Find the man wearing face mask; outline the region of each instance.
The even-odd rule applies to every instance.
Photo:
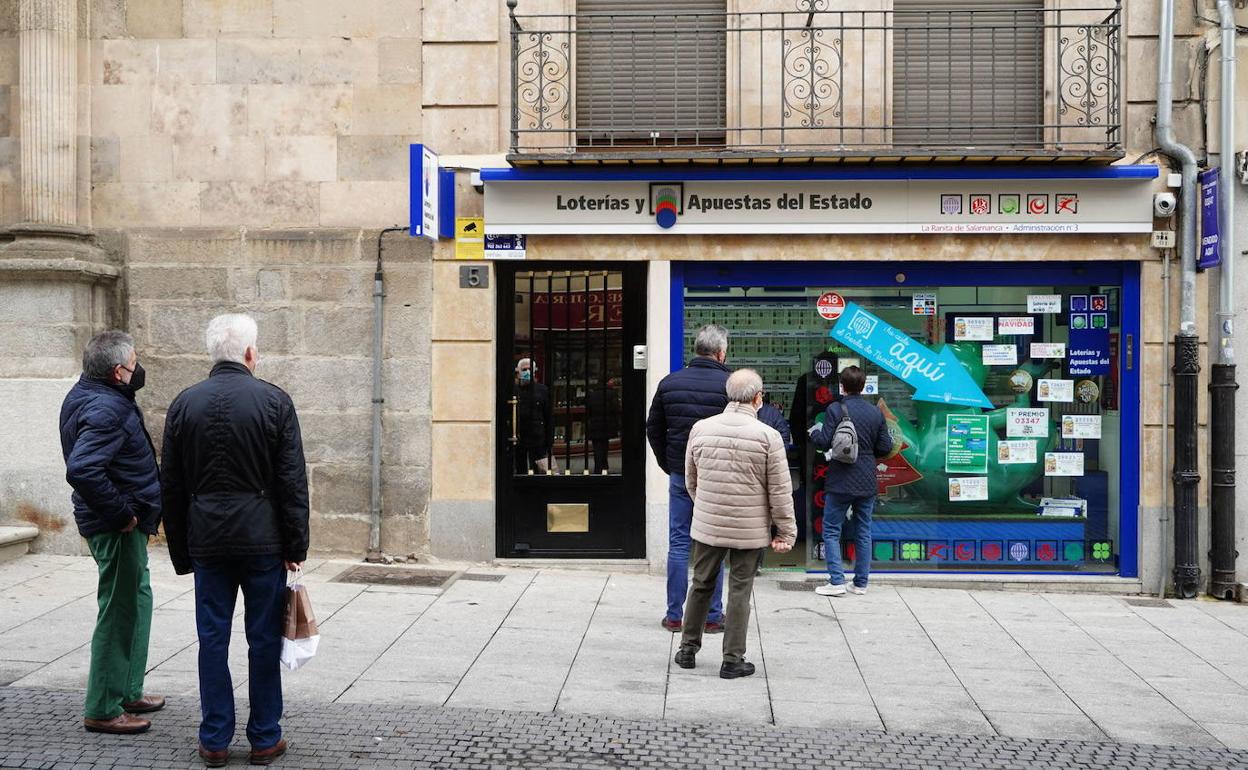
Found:
[[[247,315],[227,314],[211,319],[206,332],[206,346],[213,365],[207,379],[182,391],[169,407],[162,446],[162,485],[169,554],[178,575],[194,572],[201,716],[198,753],[208,767],[226,766],[235,729],[234,690],[228,665],[232,620],[240,588],[245,602],[244,622],[248,648],[248,689],[251,713],[246,728],[252,765],[268,765],[287,751],[280,724],[283,708],[280,667],[287,573],[301,568],[309,548],[309,505],[305,461],[298,418],[291,397],[281,389],[254,376],[258,362],[256,321]]]
[[[136,734],[150,729],[150,720],[133,715],[157,711],[166,704],[163,698],[143,694],[153,604],[147,557],[148,538],[156,532],[161,516],[161,492],[154,450],[134,395],[146,380],[130,335],[120,331],[103,331],[91,339],[84,350],[82,375],[64,399],[60,414],[60,435],[78,530],[87,541],[98,570],[98,615],[92,641],[83,726],[89,731],[116,734]]]
[[[537,364],[528,358],[523,358],[516,365],[515,395],[516,401],[516,423],[515,472],[523,476],[531,470],[537,473],[543,473],[547,470],[554,436],[553,408],[548,387],[536,381]]]

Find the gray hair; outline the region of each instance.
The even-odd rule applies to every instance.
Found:
[[[92,337],[84,349],[82,371],[85,376],[96,379],[105,379],[109,377],[116,366],[127,364],[134,349],[133,338],[127,333],[117,330],[107,330],[99,333]]]
[[[531,371],[532,371],[535,375],[538,369],[537,363],[526,357],[521,359],[516,363],[515,370],[517,374],[522,371],[522,368],[527,364]]]
[[[695,342],[695,354],[699,356],[714,356],[727,351],[728,333],[724,327],[717,324],[707,324],[698,331]]]
[[[246,348],[256,348],[258,331],[256,321],[246,314],[223,314],[215,317],[209,322],[205,337],[207,351],[214,364],[227,361],[239,363],[244,363]]]
[[[751,369],[741,369],[732,373],[726,382],[726,394],[730,402],[741,403],[752,403],[755,398],[763,389],[763,383],[759,374]]]

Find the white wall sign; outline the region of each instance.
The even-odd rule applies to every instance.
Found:
[[[486,232],[530,234],[845,233],[1029,233],[1152,232],[1152,181],[1146,178],[1116,179],[792,179],[610,180],[611,171],[601,173],[607,179],[537,179],[503,169],[484,169]],[[1073,205],[1033,208],[1014,205],[1014,201],[1038,198],[1054,201],[1060,197]],[[673,199],[677,204],[674,223],[668,212],[664,226],[659,225],[656,195],[661,192],[667,212]]]
[[[1034,319],[1029,316],[1021,316],[1019,317],[1002,317],[998,319],[998,334],[1003,335],[1030,335],[1034,334]]]
[[[982,346],[982,361],[984,365],[1018,365],[1017,347],[1012,344],[990,344]]]
[[[1028,313],[1056,314],[1062,312],[1062,300],[1061,295],[1028,295],[1027,299],[1028,309]]]
[[[1062,359],[1066,357],[1066,347],[1065,343],[1031,343],[1030,348],[1030,357],[1033,359]]]
[[[410,234],[434,240],[438,240],[439,228],[440,189],[438,167],[438,157],[428,146],[421,144],[411,144],[410,149],[411,198],[410,205]]]

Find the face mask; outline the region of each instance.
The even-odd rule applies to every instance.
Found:
[[[527,384],[532,382],[532,371],[528,369],[520,371],[520,379],[521,383]]]
[[[128,393],[132,395],[143,387],[145,383],[145,371],[140,363],[137,362],[132,370],[127,369],[131,374],[130,383],[121,382],[117,383],[118,389],[124,393]]]

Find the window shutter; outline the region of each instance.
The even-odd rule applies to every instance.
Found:
[[[893,139],[895,145],[992,146],[1037,146],[1043,142],[1044,44],[1044,0],[894,0],[893,49]]]
[[[676,5],[668,0],[580,0],[577,4],[575,58],[575,119],[579,144],[606,144],[608,135],[613,141],[637,142],[718,144],[724,142],[726,103],[726,0],[686,0]]]

